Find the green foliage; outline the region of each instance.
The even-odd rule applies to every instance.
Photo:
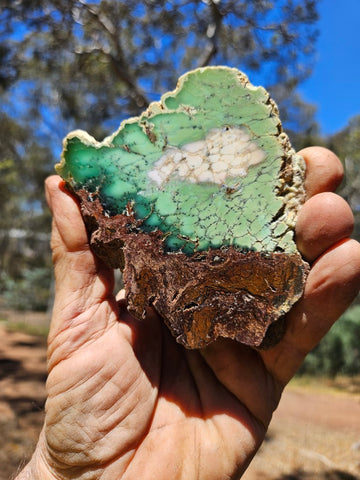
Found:
[[[170,1],[100,0],[91,2],[86,0],[37,0],[33,2],[4,0],[2,4],[0,34],[6,46],[0,54],[0,85],[5,89],[21,83],[22,107],[32,121],[44,116],[43,106],[51,110],[59,120],[64,120],[98,135],[105,121],[139,113],[149,102],[174,86],[178,77],[187,70],[212,64],[234,66],[254,74],[253,81],[261,78],[278,102],[284,106],[284,114],[294,108],[293,121],[299,116],[300,103],[296,100],[290,105],[291,95],[300,81],[310,74],[316,36],[317,9],[315,0],[253,0],[221,0],[178,0]]]
[[[347,375],[355,375],[360,373],[360,305],[355,305],[347,310],[347,311],[335,324],[327,335],[313,351],[308,356],[305,360],[299,371],[299,375],[308,374],[318,376],[325,376],[333,377],[340,373]]]
[[[8,306],[17,310],[24,310],[45,311],[47,308],[49,303],[51,279],[51,269],[43,267],[44,268],[34,268],[30,270],[24,270],[20,279],[15,280],[10,277],[3,274],[2,282],[4,287],[4,294],[3,296]]]
[[[38,191],[43,189],[43,183],[47,175],[54,170],[50,162],[54,159],[52,153],[48,147],[39,145],[31,130],[26,128],[8,115],[0,112],[0,190],[2,194],[2,201],[0,205],[0,230],[8,226],[8,218],[12,220],[11,224],[12,228],[20,228],[33,227],[34,214],[36,217],[44,205],[44,196]]]
[[[49,266],[49,234],[50,228],[49,213],[45,206],[45,199],[43,193],[43,184],[46,177],[53,168],[49,161],[53,159],[51,152],[48,147],[40,146],[34,139],[32,133],[21,126],[13,119],[3,113],[0,117],[0,189],[1,193],[0,214],[0,271],[5,273],[13,280],[21,279],[24,269],[36,268]],[[4,280],[0,279],[0,293],[5,287]]]
[[[330,138],[327,146],[338,154],[344,164],[345,174],[345,178],[340,190],[339,194],[344,197],[351,207],[355,217],[355,227],[354,236],[360,241],[360,115],[351,118],[347,127]]]

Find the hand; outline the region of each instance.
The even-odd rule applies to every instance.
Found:
[[[187,351],[176,343],[159,317],[150,308],[145,322],[136,321],[127,313],[124,300],[113,297],[113,272],[92,254],[77,203],[65,190],[58,176],[47,180],[48,201],[53,214],[52,246],[56,280],[56,293],[53,317],[49,336],[46,416],[44,426],[33,458],[17,479],[157,479],[202,479],[239,478],[261,443],[284,387],[294,374],[307,354],[319,341],[356,295],[360,284],[360,245],[349,237],[353,227],[353,218],[347,203],[332,192],[342,179],[342,163],[330,152],[321,148],[309,148],[301,152],[308,165],[306,184],[308,199],[300,211],[296,231],[299,249],[312,265],[303,297],[288,314],[286,335],[277,346],[267,351],[258,351],[229,340],[219,340],[202,351]]]

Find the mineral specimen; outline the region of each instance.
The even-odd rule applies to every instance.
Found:
[[[164,95],[160,102],[151,104],[141,116],[124,121],[117,132],[100,142],[79,129],[65,138],[62,160],[56,169],[80,201],[82,214],[89,233],[92,248],[109,266],[122,269],[129,309],[138,319],[144,318],[146,306],[152,305],[162,317],[179,343],[188,348],[202,348],[219,337],[228,337],[252,346],[274,345],[282,334],[284,316],[301,296],[308,268],[297,250],[294,240],[294,227],[299,208],[304,200],[304,162],[292,149],[287,136],[283,131],[276,106],[265,89],[251,85],[245,75],[237,70],[225,67],[209,67],[190,72],[180,78],[176,90]]]

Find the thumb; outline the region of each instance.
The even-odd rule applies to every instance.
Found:
[[[56,264],[58,254],[60,257],[67,252],[84,251],[88,249],[88,239],[86,229],[81,217],[79,207],[76,201],[66,189],[64,181],[58,175],[54,175],[47,178],[45,182],[45,189],[46,199],[53,216],[52,247],[54,254],[54,260]]]
[[[66,189],[64,183],[59,176],[51,176],[46,180],[45,187],[46,197],[53,216],[51,245],[53,253],[53,258],[55,277],[55,297],[53,317],[50,333],[55,335],[71,324],[73,327],[80,315],[86,311],[90,311],[112,295],[114,278],[112,269],[109,268],[93,254],[90,248],[86,229],[82,219],[78,203]],[[91,334],[91,327],[88,333]]]

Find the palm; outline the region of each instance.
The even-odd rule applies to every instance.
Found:
[[[225,471],[230,477],[246,467],[243,460],[254,452],[255,446],[261,441],[265,431],[264,419],[253,419],[247,407],[217,379],[199,352],[190,352],[177,345],[158,317],[150,312],[146,321],[141,324],[131,318],[120,306],[120,317],[124,320],[119,322],[111,315],[116,305],[105,301],[90,322],[103,325],[83,343],[64,348],[58,332],[55,338],[56,348],[50,348],[48,390],[49,394],[48,411],[56,412],[47,422],[45,433],[58,471],[68,471],[68,478],[81,478],[89,469],[98,471],[96,478],[115,478],[115,475],[146,478],[144,464],[151,465],[157,479],[169,478],[169,467],[172,472],[171,478],[200,478],[199,473],[207,478],[219,479]],[[268,400],[269,416],[278,399],[259,382],[258,390]],[[255,362],[248,366],[254,382],[264,378],[263,372],[256,372],[256,367],[261,368],[261,362]],[[87,428],[74,431],[74,425],[81,423],[83,418]],[[102,321],[104,314],[111,319],[104,328]],[[243,350],[248,355],[257,355],[239,346],[239,354]],[[56,365],[51,369],[52,357],[56,357]],[[72,322],[74,329],[79,319],[75,318]],[[71,355],[64,358],[69,349],[73,351]],[[58,409],[60,403],[70,407]],[[194,457],[200,461],[194,465]]]

